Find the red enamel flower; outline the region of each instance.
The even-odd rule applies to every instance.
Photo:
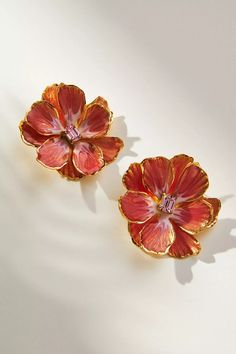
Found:
[[[178,155],[170,159],[162,157],[150,158],[146,159],[140,163],[132,163],[123,177],[123,183],[128,190],[125,195],[120,198],[119,203],[120,209],[122,213],[129,221],[129,231],[134,243],[148,253],[155,255],[162,255],[167,254],[174,257],[181,258],[198,254],[201,248],[199,243],[194,236],[201,231],[214,225],[216,221],[221,205],[220,200],[216,198],[208,198],[204,196],[209,184],[207,175],[201,168],[198,163],[194,162],[193,158],[186,155]]]
[[[24,120],[20,124],[21,135],[24,143],[37,147],[37,160],[43,165],[49,168],[57,170],[59,173],[69,179],[75,180],[87,175],[92,175],[96,173],[107,164],[114,160],[123,146],[122,140],[116,137],[105,137],[112,122],[112,113],[109,108],[106,100],[101,97],[97,97],[92,103],[86,104],[84,92],[79,88],[73,85],[55,84],[46,88],[42,96],[42,100],[37,102],[32,105]]]

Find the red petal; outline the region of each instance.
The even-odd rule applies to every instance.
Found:
[[[47,86],[42,95],[42,99],[47,101],[48,102],[54,107],[55,107],[59,115],[60,120],[64,128],[66,126],[65,119],[61,108],[59,104],[58,98],[58,94],[60,86],[56,84],[53,85],[49,86]]]
[[[157,206],[153,199],[147,194],[143,192],[128,191],[125,195],[120,198],[119,203],[120,208],[121,212],[125,215],[128,220],[132,222],[138,222],[142,223],[146,221],[150,218],[156,213],[157,207]]]
[[[175,225],[173,225],[176,237],[174,242],[170,248],[168,254],[173,257],[182,258],[193,255],[197,255],[200,251],[201,250],[200,243],[192,236],[183,230],[179,227]]]
[[[207,203],[211,203],[210,204],[212,208],[213,213],[212,218],[209,222],[207,226],[208,228],[213,226],[216,223],[219,211],[220,211],[221,205],[221,201],[219,199],[215,198],[204,198]]]
[[[202,199],[189,203],[182,203],[179,207],[175,208],[171,218],[174,222],[183,228],[191,233],[195,233],[198,232],[206,227],[212,218],[212,210],[211,206]]]
[[[102,152],[100,148],[94,145],[87,142],[84,142],[80,141],[75,144],[73,152],[73,161],[74,165],[79,172],[86,175],[91,175],[97,172],[104,166],[104,162]]]
[[[132,163],[129,167],[129,168],[124,175],[122,179],[122,180],[124,184],[128,190],[139,191],[143,191],[147,192],[147,190],[144,185],[143,183],[142,176],[142,165],[138,163]]]
[[[40,134],[35,130],[25,121],[23,121],[20,125],[21,135],[24,142],[28,144],[33,145],[37,147],[42,145],[45,141],[49,139],[51,136],[46,135],[42,135]]]
[[[79,118],[85,104],[85,95],[83,91],[79,88],[73,85],[66,85],[62,84],[59,86],[58,99],[59,103],[66,121],[67,126],[74,125]]]
[[[57,171],[64,177],[65,177],[70,180],[77,180],[83,177],[84,175],[79,172],[74,166],[72,159],[72,153],[71,153],[67,163],[59,170]]]
[[[59,137],[55,137],[47,140],[42,146],[38,148],[38,155],[37,160],[42,164],[47,167],[55,169],[59,169],[64,165],[66,164],[70,155],[70,148],[67,142]]]
[[[169,248],[174,241],[175,237],[171,223],[166,219],[161,220],[161,221],[149,224],[150,225],[145,226],[141,232],[141,244],[145,251],[156,254],[162,255],[167,253]]]
[[[133,241],[136,245],[141,246],[141,238],[140,233],[146,224],[147,223],[151,220],[150,219],[146,222],[141,224],[129,222],[128,227],[128,229]]]
[[[143,180],[148,189],[160,199],[163,193],[167,193],[173,177],[171,165],[169,160],[163,157],[155,157],[157,158],[152,158],[146,159],[142,162],[143,168]]]
[[[157,217],[155,214],[153,217],[149,219],[145,222],[140,224],[136,223],[129,222],[128,225],[128,229],[133,241],[137,246],[141,246],[141,237],[140,233],[145,226],[149,224],[157,221]]]
[[[107,132],[109,128],[111,121],[111,112],[103,106],[102,106],[98,104],[92,104],[88,105],[83,113],[83,118],[82,122],[78,124],[78,129],[80,133],[83,138],[92,138],[104,136]]]
[[[58,115],[56,111],[48,102],[44,101],[40,101],[33,104],[30,111],[27,115],[26,119],[30,126],[41,134],[45,135],[49,135],[60,134],[63,128],[59,120],[59,119]]]
[[[181,154],[173,157],[170,161],[172,166],[173,174],[174,178],[170,188],[169,193],[172,194],[178,184],[181,177],[185,169],[189,164],[193,162],[193,158],[183,154]]]
[[[95,145],[96,145],[102,150],[103,154],[104,161],[107,163],[111,163],[117,156],[120,150],[124,145],[122,140],[116,137],[100,137],[102,138],[89,139],[89,142]]]
[[[177,196],[177,202],[180,202],[193,200],[198,198],[203,195],[206,190],[207,189],[209,184],[207,174],[198,166],[191,164],[193,165],[191,165],[185,169],[176,188],[173,195]]]

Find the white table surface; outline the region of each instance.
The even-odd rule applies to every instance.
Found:
[[[235,92],[236,32],[236,2],[227,0],[91,1],[23,1],[1,0],[0,23],[1,48],[0,55],[1,102],[0,107],[1,210],[0,263],[0,354],[210,354],[235,354],[236,305],[236,229],[235,168],[236,100]],[[218,223],[206,236],[200,237],[203,249],[198,257],[185,260],[164,259],[156,260],[144,254],[133,245],[127,231],[127,224],[118,211],[117,199],[124,191],[120,178],[131,162],[158,155],[170,157],[178,153],[184,153],[194,156],[208,173],[210,180],[208,195],[222,198],[222,209]],[[50,83],[61,82],[78,84],[85,91],[89,102],[99,95],[106,97],[116,117],[110,134],[124,138],[125,147],[118,160],[96,176],[79,182],[67,182],[54,172],[46,169],[36,162],[34,149],[23,144],[19,136],[18,123],[33,102],[39,99],[44,88]]]

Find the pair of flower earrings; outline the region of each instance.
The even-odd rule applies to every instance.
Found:
[[[211,227],[215,224],[221,205],[220,200],[216,198],[208,198],[204,195],[209,185],[207,174],[192,157],[182,154],[169,159],[162,157],[147,158],[140,163],[132,163],[122,178],[127,191],[119,200],[120,211],[128,219],[128,229],[133,243],[147,253],[153,255],[165,255],[180,258],[198,254],[201,248],[199,242],[194,236],[201,231]],[[123,145],[121,138],[106,136],[112,121],[112,113],[109,108],[107,101],[101,97],[97,97],[92,103],[86,104],[85,95],[81,89],[73,85],[55,84],[46,88],[42,96],[42,100],[33,104],[20,125],[21,136],[24,142],[37,148],[37,161],[47,168],[55,169],[63,176],[71,180],[77,180],[83,177],[97,173],[106,165],[114,161]]]

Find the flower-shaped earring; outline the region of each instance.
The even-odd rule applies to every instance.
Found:
[[[74,180],[78,179],[86,175],[93,175],[102,169],[106,164],[110,163],[115,159],[123,145],[122,140],[116,137],[105,137],[112,122],[112,113],[109,108],[106,100],[101,97],[97,97],[92,103],[86,104],[84,92],[79,88],[73,85],[55,84],[46,88],[42,96],[42,100],[34,103],[24,119],[20,124],[21,135],[24,142],[37,148],[37,160],[46,167],[57,170],[61,175],[69,179]]]
[[[207,175],[201,168],[198,163],[194,162],[193,158],[186,155],[178,155],[169,160],[163,157],[149,158],[140,163],[132,163],[123,177],[123,182],[128,191],[125,195],[120,198],[119,203],[120,209],[122,213],[128,220],[128,228],[133,241],[136,245],[146,252],[153,255],[162,255],[167,254],[174,257],[181,258],[198,254],[201,248],[194,235],[205,229],[209,228],[215,224],[221,204],[219,199],[215,198],[207,198],[204,194],[207,189],[209,184]]]

